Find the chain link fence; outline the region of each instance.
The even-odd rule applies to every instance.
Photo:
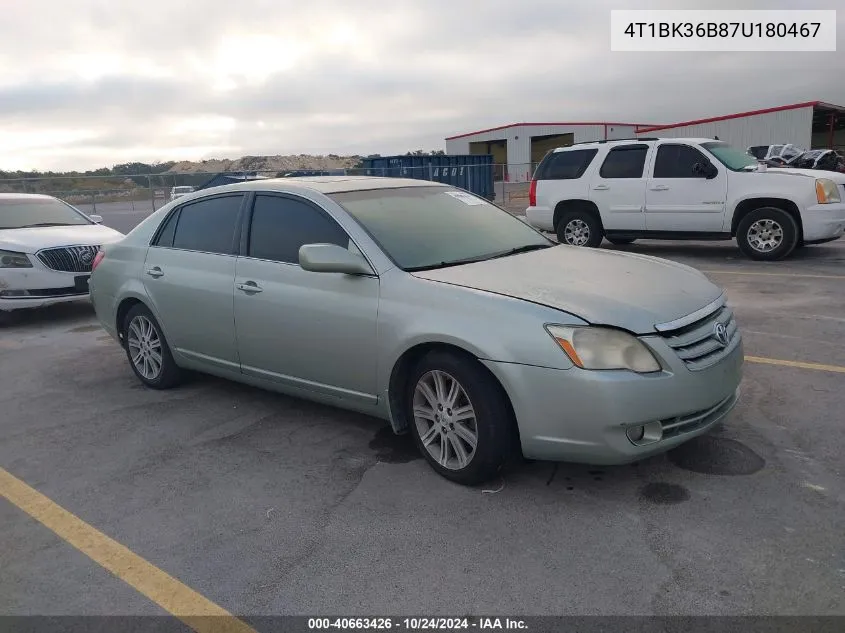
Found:
[[[433,166],[405,167],[398,169],[377,169],[355,168],[327,170],[300,169],[287,171],[211,172],[191,172],[151,174],[56,176],[0,179],[0,193],[37,193],[50,195],[66,201],[87,214],[100,214],[104,212],[150,213],[171,201],[181,193],[231,182],[295,176],[342,175],[396,176],[443,182],[477,191],[488,188],[490,175],[486,168],[476,165],[440,167]],[[515,213],[523,213],[528,203],[529,180],[537,164],[493,164],[493,203]],[[452,170],[456,169],[467,172],[466,180],[454,180]],[[487,178],[488,183],[482,185],[481,180]]]

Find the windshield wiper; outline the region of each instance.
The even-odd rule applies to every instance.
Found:
[[[492,259],[510,256],[516,254],[549,248],[555,246],[555,244],[529,244],[498,253],[488,257],[488,259]]]
[[[444,261],[434,264],[410,267],[403,269],[408,272],[413,272],[431,270],[483,261],[489,258],[488,256],[478,256],[480,257],[475,257],[449,261]]]
[[[472,263],[480,262],[524,252],[541,249],[550,248],[557,244],[530,244],[490,255],[486,255],[450,261],[442,261],[435,264],[404,268],[408,272],[412,272],[430,270]]]
[[[40,227],[63,226],[73,226],[75,225],[70,223],[50,222],[46,222],[42,223],[37,223],[24,225],[17,228],[32,228]]]

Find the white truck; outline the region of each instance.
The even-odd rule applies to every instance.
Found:
[[[638,239],[701,240],[736,240],[744,255],[757,260],[778,260],[789,256],[797,247],[836,240],[845,233],[845,173],[786,168],[767,168],[747,153],[721,141],[703,138],[641,138],[583,143],[551,150],[539,164],[530,185],[526,220],[537,229],[556,233],[560,242],[575,246],[599,247],[604,237],[613,244],[628,244]]]

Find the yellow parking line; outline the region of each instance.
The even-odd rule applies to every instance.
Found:
[[[763,276],[785,277],[806,278],[833,279],[845,279],[845,275],[827,275],[807,274],[795,273],[763,272],[742,271],[730,270],[702,270],[700,271],[706,274],[723,274],[740,275]]]
[[[752,356],[745,356],[746,361],[754,363],[766,364],[790,367],[813,370],[841,373],[845,373],[845,367],[841,366],[816,363],[805,362],[784,360]]]
[[[254,629],[228,612],[66,510],[0,467],[0,492],[9,501],[48,528],[61,538],[171,614],[199,633],[255,633]]]

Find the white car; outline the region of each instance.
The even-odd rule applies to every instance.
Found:
[[[99,224],[103,220],[98,216],[88,216],[72,206],[56,198],[46,195],[32,194],[0,193],[0,313],[15,310],[89,298],[88,281],[94,260],[101,245],[121,240],[124,234]]]
[[[175,186],[171,188],[170,195],[171,201],[180,197],[194,192],[194,187],[190,186]]]
[[[745,255],[753,259],[774,260],[785,258],[797,247],[835,240],[845,234],[845,174],[829,171],[766,167],[745,152],[720,141],[703,138],[642,138],[638,139],[582,143],[550,151],[538,166],[530,186],[526,220],[537,229],[556,232],[560,242],[576,246],[597,247],[605,237],[613,244],[628,244],[639,238],[656,239],[730,240],[734,238]]]

